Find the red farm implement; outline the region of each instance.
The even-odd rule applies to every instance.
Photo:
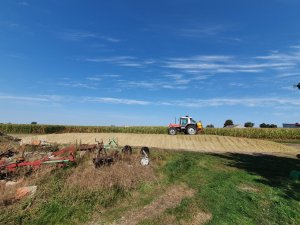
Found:
[[[58,151],[51,153],[51,155],[32,161],[25,161],[25,159],[24,158],[15,162],[7,163],[0,165],[0,177],[1,179],[9,177],[10,174],[12,174],[17,171],[18,168],[26,167],[34,170],[39,168],[43,165],[48,164],[55,164],[59,167],[64,167],[67,163],[74,162],[75,162],[75,147],[73,146],[69,146]]]

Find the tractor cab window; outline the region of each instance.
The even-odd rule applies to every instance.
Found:
[[[181,126],[185,126],[188,122],[188,119],[186,118],[182,118],[180,122]]]
[[[191,122],[194,124],[198,123],[193,119],[191,119]]]

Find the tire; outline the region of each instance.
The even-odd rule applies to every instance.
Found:
[[[197,132],[197,130],[195,126],[190,126],[192,125],[188,126],[186,130],[187,134],[191,135],[195,135]]]
[[[148,147],[142,147],[140,151],[140,153],[144,158],[145,156],[149,157],[150,151]]]
[[[176,135],[177,132],[175,128],[169,128],[169,132],[168,130],[169,135]]]
[[[131,146],[127,145],[123,147],[125,148],[122,149],[122,153],[125,154],[131,155],[132,154],[132,150]]]

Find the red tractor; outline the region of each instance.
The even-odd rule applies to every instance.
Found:
[[[185,134],[194,135],[201,131],[203,131],[202,123],[200,122],[197,123],[192,117],[188,116],[182,116],[184,117],[180,117],[180,119],[179,124],[169,124],[168,133],[171,135],[176,135],[178,131],[179,132],[184,132]]]

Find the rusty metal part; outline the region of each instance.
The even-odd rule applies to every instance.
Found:
[[[97,145],[95,144],[89,144],[91,145],[87,144],[81,144],[80,146],[79,144],[78,150],[81,151],[90,151],[90,152],[94,151],[97,147]]]
[[[12,162],[0,165],[0,179],[7,178],[9,174],[16,172],[17,169],[21,167],[29,167],[33,169],[38,169],[41,165],[46,164],[55,164],[60,167],[65,165],[66,163],[71,162],[75,162],[75,148],[74,146],[70,146],[57,151],[52,153],[50,157],[47,156],[37,160],[31,161],[25,161],[24,157],[19,157],[16,162]]]
[[[17,153],[11,150],[13,149],[10,149],[0,154],[0,159],[4,157],[9,158],[15,155]]]

